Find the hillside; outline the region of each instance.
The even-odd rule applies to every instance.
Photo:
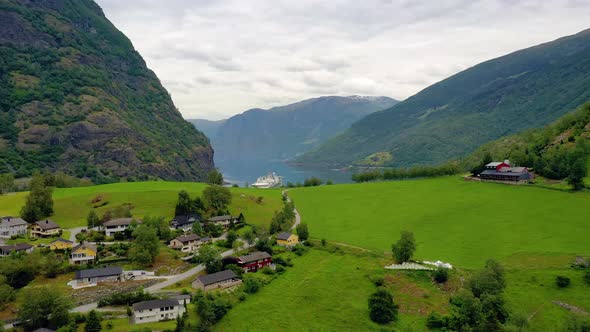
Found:
[[[372,159],[383,161],[382,165],[405,166],[420,164],[436,164],[447,160],[465,156],[486,142],[530,128],[540,127],[551,122],[590,99],[590,29],[577,34],[523,50],[480,64],[433,85],[391,108],[371,115],[353,124],[349,130],[313,151],[296,160],[304,164],[321,164],[335,166],[362,163]]]
[[[210,140],[216,136],[219,129],[227,120],[222,120],[214,121],[202,119],[187,119],[192,124],[199,130],[205,134]]]
[[[108,182],[122,178],[139,179],[156,178],[180,180],[200,180],[213,168],[213,152],[206,137],[183,119],[157,77],[146,65],[129,40],[109,22],[99,6],[91,0],[48,0],[34,1],[0,0],[0,109],[0,172],[14,172],[18,176],[27,176],[35,169],[61,170],[79,177],[89,177],[98,182]]]
[[[355,121],[370,113],[391,107],[397,101],[386,97],[365,97],[357,96],[343,97],[331,96],[310,99],[289,105],[272,108],[268,110],[258,109],[253,109],[232,117],[223,123],[215,137],[211,137],[216,154],[216,161],[223,162],[240,160],[285,160],[310,150],[346,129]]]

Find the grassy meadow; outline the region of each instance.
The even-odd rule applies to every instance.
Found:
[[[588,192],[572,193],[529,186],[516,186],[488,183],[469,182],[456,177],[446,177],[433,179],[327,186],[290,190],[289,194],[294,200],[303,220],[309,225],[311,236],[385,252],[390,250],[391,244],[399,238],[400,231],[407,230],[414,232],[418,246],[415,258],[422,260],[441,260],[465,268],[478,268],[490,257],[504,262],[514,255],[550,255],[554,254],[579,255],[590,255],[587,232],[590,219],[590,196]]]
[[[86,225],[86,216],[92,208],[92,200],[98,195],[102,195],[104,201],[109,201],[107,205],[95,209],[100,215],[108,209],[128,203],[133,205],[133,215],[139,218],[150,215],[155,216],[173,217],[178,191],[185,190],[193,196],[200,195],[207,185],[202,183],[174,182],[157,181],[159,182],[137,182],[121,183],[74,188],[56,188],[53,193],[55,214],[51,218],[63,228],[81,227]],[[280,190],[273,190],[237,188],[231,188],[233,197],[230,212],[234,214],[244,213],[248,223],[257,225],[270,223],[274,211],[279,210],[282,206]],[[0,215],[18,215],[28,193],[21,192],[13,194],[0,196]],[[256,200],[259,196],[263,197],[262,203],[258,204]]]

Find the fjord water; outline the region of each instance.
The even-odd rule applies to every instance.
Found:
[[[215,161],[216,167],[224,174],[224,179],[228,182],[237,184],[241,186],[254,183],[258,177],[268,174],[270,172],[274,172],[283,177],[283,184],[290,182],[294,184],[301,183],[306,179],[312,177],[316,177],[325,181],[330,180],[334,183],[351,183],[351,171],[293,166],[281,161],[247,160]]]

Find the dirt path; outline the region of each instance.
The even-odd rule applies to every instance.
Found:
[[[580,314],[584,316],[586,316],[590,315],[588,312],[580,308],[564,302],[554,300],[554,301],[551,302],[563,308],[578,314]]]
[[[291,228],[291,230],[294,230],[301,222],[301,217],[296,208],[293,211],[295,215],[295,222]],[[282,195],[286,197],[287,201],[287,202],[291,202],[291,200],[287,194],[288,190],[284,190],[283,192],[282,190]]]

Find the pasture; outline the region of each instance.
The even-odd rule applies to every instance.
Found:
[[[63,228],[81,227],[86,225],[86,217],[93,206],[92,200],[99,194],[103,197],[103,202],[109,203],[95,209],[99,215],[109,209],[125,204],[132,204],[134,217],[161,216],[172,218],[179,191],[186,190],[191,196],[200,195],[207,185],[202,183],[153,181],[155,182],[137,182],[121,183],[73,188],[56,188],[53,193],[55,214],[49,218],[55,221]],[[247,223],[257,225],[268,225],[275,211],[280,209],[282,205],[280,191],[275,189],[259,189],[231,188],[232,194],[232,203],[229,209],[232,214],[244,213]],[[13,194],[0,196],[0,216],[8,215],[18,216],[28,193],[22,192]],[[261,204],[256,201],[258,197],[263,197]]]

